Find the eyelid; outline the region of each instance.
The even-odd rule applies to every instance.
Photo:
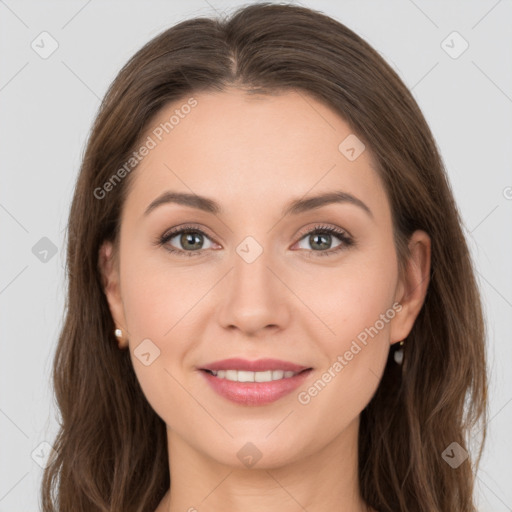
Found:
[[[327,231],[331,230],[338,233],[340,235],[344,234],[347,238],[354,239],[354,238],[349,231],[343,228],[333,225],[326,223],[314,223],[314,225],[301,229],[296,236],[299,237],[298,240],[302,239],[304,236],[308,235],[313,232],[320,231],[323,229]]]
[[[173,227],[165,231],[159,238],[160,240],[164,238],[174,237],[175,236],[183,231],[191,231],[198,232],[206,236],[213,241],[216,238],[210,234],[208,229],[202,226],[191,223],[185,223]]]

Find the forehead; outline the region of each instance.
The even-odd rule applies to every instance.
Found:
[[[230,205],[235,205],[237,210],[258,208],[258,202],[266,209],[275,205],[278,209],[291,198],[333,190],[343,190],[358,197],[378,211],[388,209],[384,188],[374,167],[373,159],[367,147],[355,159],[347,157],[347,146],[354,147],[357,152],[363,149],[349,125],[332,109],[303,92],[287,92],[274,95],[250,95],[235,88],[224,92],[211,92],[196,93],[165,106],[150,123],[141,141],[151,141],[149,150],[133,172],[131,185],[127,200],[133,208],[141,211],[158,195],[167,190],[186,192],[212,197],[229,211]]]

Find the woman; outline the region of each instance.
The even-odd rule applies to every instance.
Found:
[[[54,456],[44,474],[42,493],[44,512],[226,510],[473,511],[473,484],[486,433],[487,384],[481,303],[457,208],[434,139],[414,99],[396,74],[368,44],[342,24],[318,12],[298,6],[262,4],[242,8],[227,20],[193,19],[174,26],[145,45],[120,72],[107,93],[91,133],[76,187],[69,220],[67,313],[54,364],[54,384],[62,419]],[[482,438],[478,451],[469,454],[469,434],[479,426]]]

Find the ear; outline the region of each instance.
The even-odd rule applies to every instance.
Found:
[[[409,248],[410,256],[407,262],[405,274],[400,280],[395,297],[395,301],[401,304],[402,308],[393,319],[391,322],[391,330],[390,343],[392,344],[403,340],[408,336],[423,305],[430,280],[431,242],[430,238],[427,233],[421,230],[417,230],[412,235],[408,244]]]
[[[121,295],[119,273],[119,262],[114,249],[113,243],[109,241],[105,241],[101,246],[99,250],[98,261],[99,270],[102,278],[103,290],[106,296],[111,314],[116,327],[121,329],[123,333],[122,339],[119,339],[119,348],[126,348],[128,345],[127,332],[123,305]]]

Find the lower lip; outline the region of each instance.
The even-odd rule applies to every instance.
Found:
[[[204,370],[200,370],[211,387],[220,395],[237,404],[255,406],[268,404],[273,402],[292,392],[302,384],[312,370],[311,369],[290,377],[268,382],[238,382],[216,377]]]

